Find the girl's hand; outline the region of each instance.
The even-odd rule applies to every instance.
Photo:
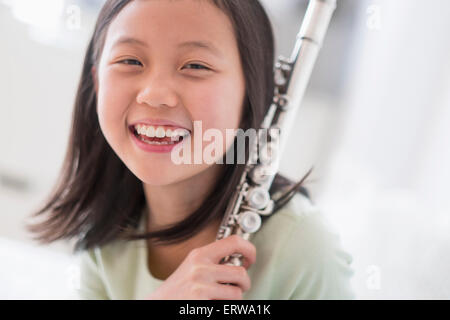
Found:
[[[252,243],[236,235],[232,235],[228,237],[214,242],[202,247],[192,250],[180,265],[164,282],[157,290],[146,299],[153,300],[241,300],[244,292],[250,289],[251,282],[246,270],[256,261],[256,248]],[[239,253],[243,255],[243,266],[233,266],[218,264],[223,258],[234,253]],[[229,283],[236,285],[227,285]]]

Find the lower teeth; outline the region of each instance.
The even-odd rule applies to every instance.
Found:
[[[172,142],[163,141],[165,142],[153,141],[148,141],[140,137],[138,138],[145,143],[152,145],[173,145],[179,141],[175,142],[171,141]]]

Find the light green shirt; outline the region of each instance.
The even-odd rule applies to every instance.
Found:
[[[257,232],[251,235],[249,240],[256,246],[256,262],[247,270],[251,281],[251,288],[243,294],[244,300],[263,299],[261,300],[288,299],[354,299],[355,297],[351,284],[351,278],[355,272],[351,266],[352,256],[341,247],[339,237],[328,225],[323,213],[302,194],[297,193],[287,205],[268,218]],[[147,261],[147,249],[145,240],[132,241],[116,240],[102,247],[97,247],[80,253],[81,287],[77,290],[81,299],[145,299],[165,281],[153,277],[148,268]],[[143,216],[138,229],[145,232],[146,216]]]

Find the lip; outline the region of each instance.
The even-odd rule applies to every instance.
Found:
[[[164,126],[170,126],[172,127],[185,129],[192,133],[192,130],[180,124],[170,120],[164,119],[153,119],[147,118],[149,119],[143,119],[136,121],[132,124],[130,125],[130,129],[134,129],[135,126],[139,124],[157,126],[157,125]]]
[[[171,152],[173,148],[185,141],[185,138],[179,142],[172,145],[151,145],[144,142],[139,139],[135,134],[135,126],[139,124],[147,125],[160,126],[169,126],[175,128],[182,128],[187,130],[192,133],[189,129],[180,125],[175,122],[169,120],[163,119],[143,119],[136,122],[129,126],[129,129],[132,140],[134,141],[138,148],[146,152],[157,153],[167,153]]]
[[[135,132],[131,132],[131,138],[140,149],[146,152],[159,153],[168,153],[172,151],[172,149],[181,144],[185,141],[185,139],[181,140],[181,141],[171,145],[154,145],[148,144],[140,140],[134,133]]]

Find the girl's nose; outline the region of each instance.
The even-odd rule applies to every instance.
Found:
[[[160,107],[164,106],[169,107],[174,107],[178,104],[178,99],[176,94],[170,86],[170,80],[166,78],[163,81],[162,77],[154,77],[150,80],[147,79],[142,88],[139,92],[136,98],[138,104],[146,104],[152,107]]]

